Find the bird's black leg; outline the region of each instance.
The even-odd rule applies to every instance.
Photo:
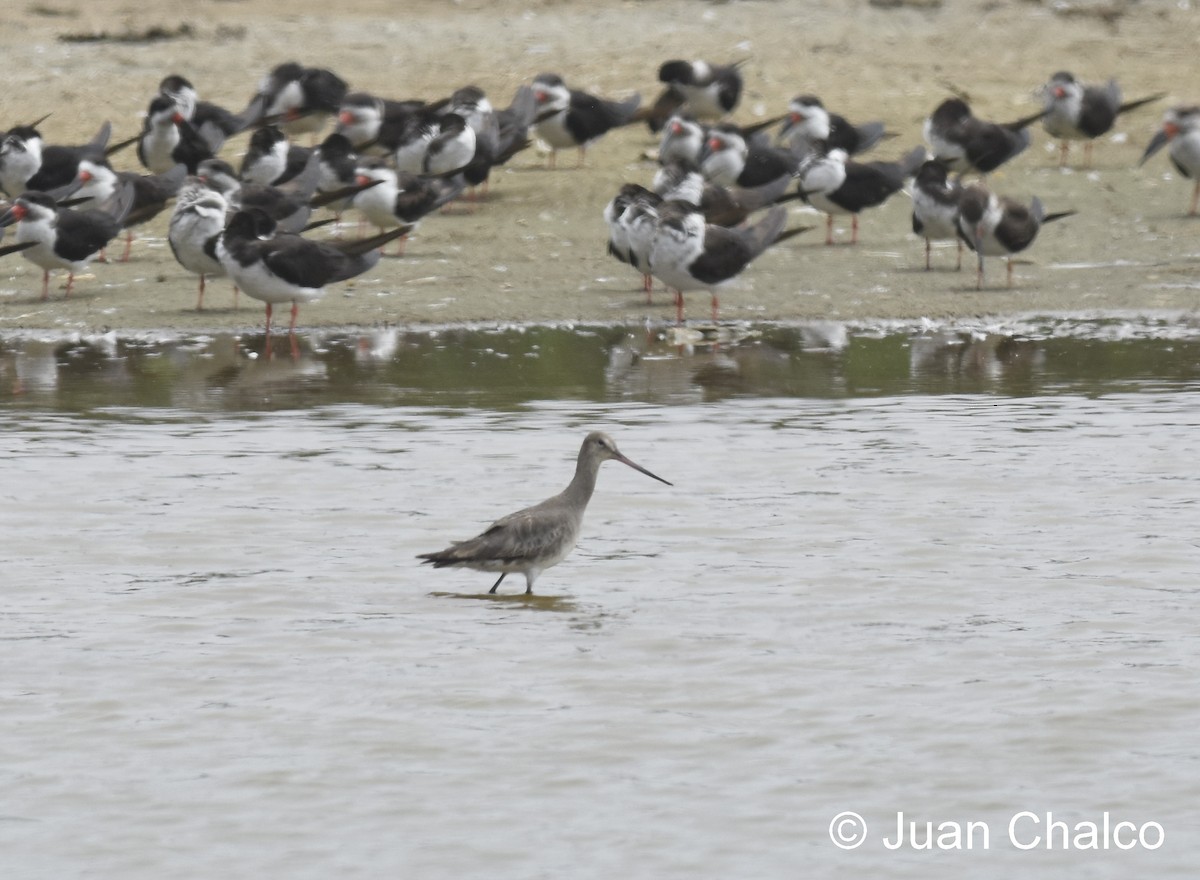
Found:
[[[489,590],[489,594],[494,594],[501,583],[505,578],[507,573],[502,573],[491,589]]]

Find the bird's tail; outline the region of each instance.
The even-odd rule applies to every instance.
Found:
[[[1044,224],[1068,217],[1078,213],[1075,209],[1052,213],[1043,217],[1041,222]]]
[[[99,206],[99,210],[110,216],[116,223],[120,224],[124,222],[133,206],[135,199],[135,187],[133,181],[126,181],[103,203]]]
[[[364,254],[383,247],[388,243],[410,232],[415,228],[415,224],[407,224],[371,237],[352,241],[332,243],[336,248],[346,254],[355,255]]]
[[[743,234],[753,253],[758,254],[778,240],[783,232],[787,217],[787,209],[778,205],[771,208],[762,219],[751,225],[742,227]]]
[[[611,101],[605,103],[605,107],[614,127],[623,126],[638,121],[637,112],[641,102],[641,95],[635,93],[632,97],[620,102]]]
[[[1015,131],[1019,131],[1038,121],[1048,114],[1049,110],[1047,107],[1036,113],[1009,123],[1003,123],[1002,127]]]
[[[926,150],[924,146],[919,146],[912,149],[900,159],[899,163],[902,174],[904,178],[913,177],[928,158]]]
[[[1032,200],[1030,207],[1030,212],[1033,218],[1041,225],[1071,216],[1078,212],[1074,209],[1046,214],[1043,204],[1040,199],[1035,196]]]
[[[1149,96],[1120,104],[1117,110],[1118,114],[1124,113],[1145,105],[1161,100],[1168,95],[1164,92],[1159,92]]]
[[[768,118],[752,124],[739,128],[744,137],[747,141],[756,134],[781,122],[787,119],[787,114],[783,114]]]
[[[776,236],[773,243],[779,243],[801,234],[818,228],[814,226],[803,226],[784,230]]]
[[[863,153],[870,149],[882,140],[898,137],[897,133],[887,131],[883,122],[876,121],[861,124],[855,127],[860,141],[856,153]]]

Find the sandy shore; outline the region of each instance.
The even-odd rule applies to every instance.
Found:
[[[1079,215],[1045,228],[1007,290],[1001,261],[989,265],[990,290],[975,291],[973,271],[953,272],[953,245],[935,251],[935,272],[923,272],[923,248],[910,230],[910,202],[903,194],[861,218],[861,245],[824,247],[820,229],[771,250],[722,294],[722,318],[755,320],[904,318],[1108,310],[1200,309],[1200,220],[1184,217],[1191,189],[1160,154],[1140,170],[1136,165],[1166,106],[1200,99],[1191,88],[1200,27],[1197,14],[1168,1],[1134,3],[1114,23],[1093,15],[1063,15],[1038,2],[956,2],[939,9],[882,9],[863,2],[566,2],[506,4],[423,2],[399,5],[376,0],[328,4],[299,0],[279,16],[277,3],[206,0],[180,4],[175,12],[120,0],[19,2],[0,10],[0,40],[7,63],[0,128],[53,114],[40,128],[55,143],[84,141],[107,118],[118,138],[134,134],[160,78],[171,71],[189,76],[205,98],[240,110],[265,71],[287,59],[332,68],[357,88],[395,98],[437,98],[470,81],[482,85],[499,105],[541,70],[559,71],[573,86],[616,97],[639,91],[647,101],[657,95],[656,67],[669,57],[746,60],[747,94],[735,118],[745,123],[783,112],[791,95],[810,91],[853,120],[882,119],[897,135],[870,158],[895,158],[921,141],[921,121],[952,87],[968,92],[978,115],[1004,121],[1036,110],[1035,88],[1062,67],[1089,81],[1118,77],[1127,97],[1167,91],[1162,103],[1121,118],[1115,131],[1097,143],[1091,171],[1059,170],[1056,145],[1038,128],[1032,148],[990,181],[997,190],[1024,199],[1037,194],[1050,210],[1076,209]],[[658,142],[642,125],[612,133],[589,152],[585,168],[564,154],[555,172],[531,149],[494,176],[490,199],[477,210],[429,217],[402,258],[387,258],[374,271],[301,309],[301,327],[501,321],[638,322],[673,318],[669,297],[660,290],[648,306],[633,273],[607,256],[601,209],[623,181],[650,182],[654,168],[642,156]],[[261,327],[262,306],[244,297],[235,311],[227,280],[212,284],[203,313],[195,310],[196,280],[175,263],[165,243],[165,216],[140,229],[129,264],[95,264],[65,302],[60,286],[46,303],[39,299],[41,270],[17,256],[0,261],[0,333],[30,328],[204,331]],[[190,24],[190,38],[152,43],[62,42],[61,35],[179,28]],[[819,226],[820,215],[794,207],[790,224]],[[691,295],[688,315],[707,316],[707,295]],[[115,167],[135,169],[137,157],[130,151],[114,156]],[[237,162],[245,137],[229,143],[224,156]]]

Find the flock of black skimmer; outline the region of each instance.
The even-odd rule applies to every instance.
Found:
[[[150,100],[139,135],[113,144],[108,121],[86,145],[47,144],[36,121],[0,132],[0,186],[10,201],[0,208],[0,240],[8,226],[16,228],[0,255],[19,254],[43,269],[42,298],[48,298],[50,271],[66,270],[68,297],[76,275],[125,230],[127,260],[133,227],[170,210],[167,239],[179,264],[199,278],[197,308],[202,310],[206,279],[225,276],[241,291],[265,303],[268,346],[273,306],[290,304],[293,342],[299,304],[320,298],[326,286],[372,270],[389,241],[402,250],[406,237],[424,218],[452,202],[485,192],[491,170],[539,140],[554,168],[558,150],[578,149],[582,166],[587,148],[612,129],[644,122],[659,138],[656,172],[648,186],[628,181],[601,210],[609,230],[608,252],[640,273],[648,298],[655,278],[674,292],[678,321],[683,321],[685,291],[707,290],[717,319],[718,289],[769,248],[811,227],[788,228],[788,202],[801,200],[826,215],[826,244],[834,243],[833,216],[851,217],[851,244],[858,241],[858,215],[907,188],[912,198],[912,229],[924,242],[928,270],[932,241],[954,240],[977,254],[977,287],[984,284],[984,256],[1005,256],[1012,284],[1012,256],[1032,245],[1041,226],[1074,212],[1048,212],[1039,199],[1018,200],[990,189],[986,176],[1029,148],[1034,122],[1061,142],[1061,163],[1066,164],[1071,141],[1083,141],[1089,163],[1092,141],[1111,130],[1118,116],[1164,97],[1158,94],[1125,103],[1116,82],[1086,86],[1068,72],[1055,73],[1041,89],[1042,110],[1009,123],[980,120],[962,97],[949,97],[931,111],[923,127],[925,143],[890,161],[866,161],[861,155],[893,137],[882,122],[851,123],[811,95],[800,95],[776,118],[743,127],[730,122],[743,93],[742,65],[670,60],[658,69],[662,90],[656,101],[643,106],[638,95],[615,101],[570,88],[560,75],[545,72],[519,88],[506,108],[496,109],[481,89],[469,84],[438,100],[394,99],[351,90],[334,72],[287,62],[269,72],[240,113],[201,100],[194,86],[179,74],[166,77]],[[1180,174],[1196,181],[1189,212],[1196,215],[1200,198],[1200,106],[1170,108],[1142,157],[1143,163],[1164,146]],[[352,210],[380,234],[348,240],[307,234],[331,220],[312,219],[319,208],[339,216]],[[111,158],[131,145],[143,170],[115,170]],[[219,156],[238,135],[249,138],[237,168]]]

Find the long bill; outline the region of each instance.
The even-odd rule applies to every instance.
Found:
[[[1160,129],[1149,143],[1139,161],[1139,167],[1145,163],[1150,157],[1167,144],[1170,139],[1170,133],[1165,129]]]
[[[674,486],[670,482],[660,477],[629,459],[622,454],[617,453],[612,457],[616,460],[652,478],[669,486]]]

